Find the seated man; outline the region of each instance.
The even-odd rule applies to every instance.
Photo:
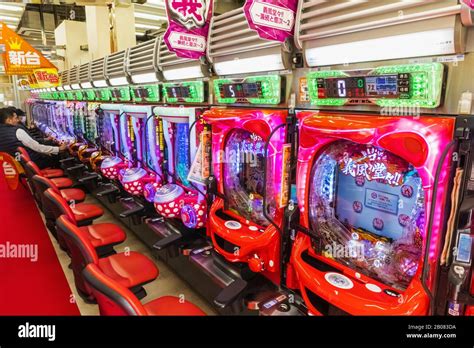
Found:
[[[40,131],[37,127],[27,127],[26,124],[26,113],[22,110],[18,108],[16,108],[12,106],[13,107],[8,107],[11,109],[16,113],[20,120],[18,124],[18,126],[26,131],[30,136],[41,144],[46,145],[55,145],[54,140],[53,142],[53,137],[50,136],[46,138],[44,138]]]
[[[49,146],[40,144],[29,135],[23,128],[19,126],[20,119],[16,113],[12,108],[2,108],[0,111],[0,152],[5,152],[15,157],[19,146],[25,147],[30,155],[32,161],[36,163],[40,169],[57,166],[59,152],[66,149],[65,143],[60,146]]]

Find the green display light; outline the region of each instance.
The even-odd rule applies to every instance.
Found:
[[[95,94],[95,100],[102,101],[110,101],[111,99],[111,91],[107,88],[99,88],[101,89],[96,89],[94,90]]]
[[[203,81],[186,81],[188,82],[174,83],[163,83],[162,88],[163,98],[166,103],[178,103],[182,102],[187,103],[203,103],[205,100],[205,86]]]
[[[377,100],[376,104],[383,107],[410,107],[435,108],[440,105],[444,70],[444,66],[440,63],[429,63],[425,64],[398,65],[376,68],[374,71],[375,74],[391,74],[410,73],[410,99],[392,99],[386,98]]]
[[[72,91],[67,91],[66,94],[66,100],[72,101],[75,100],[75,93]]]
[[[94,90],[92,89],[86,89],[88,90],[84,90],[84,94],[86,102],[87,101],[92,101],[96,100],[96,95]]]
[[[160,92],[159,85],[155,84],[149,84],[151,85],[131,86],[130,89],[131,97],[134,102],[160,102]]]
[[[340,106],[353,103],[358,104],[366,102],[375,104],[382,107],[408,107],[435,108],[440,105],[443,79],[444,67],[441,63],[428,63],[424,64],[413,64],[386,66],[379,67],[371,70],[367,70],[366,75],[352,75],[347,72],[339,70],[329,71],[320,71],[310,72],[307,76],[308,89],[311,105],[332,106]],[[397,97],[373,96],[366,96],[359,98],[334,98],[321,95],[320,87],[317,82],[321,83],[321,79],[348,78],[355,78],[360,76],[365,79],[384,75],[383,76],[397,75],[397,81],[403,82],[407,84],[396,86],[398,93]],[[398,79],[402,74],[407,74],[402,78]]]
[[[74,92],[75,96],[75,100],[79,101],[83,101],[85,99],[83,91],[79,90],[77,90]]]
[[[52,99],[55,100],[59,100],[59,93],[57,92],[52,92]]]
[[[280,75],[266,75],[264,76],[253,76],[242,79],[218,79],[214,80],[214,92],[218,103],[227,104],[244,103],[257,104],[278,105],[281,101],[281,89],[282,79]]]
[[[109,89],[110,95],[110,100],[113,101],[120,101],[122,102],[131,101],[131,96],[130,89],[127,85],[126,87],[113,87]]]
[[[66,100],[66,95],[65,91],[61,91],[57,94],[59,95],[59,100]]]

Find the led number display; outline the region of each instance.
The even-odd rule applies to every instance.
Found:
[[[313,105],[320,105],[337,106],[349,104],[365,104],[370,103],[382,106],[415,106],[427,108],[434,108],[440,105],[444,66],[440,63],[431,63],[429,64],[415,64],[386,66],[364,71],[317,71],[309,73],[307,77],[310,100]]]
[[[187,81],[189,82],[173,83],[163,83],[163,94],[165,102],[172,103],[182,102],[191,103],[203,103],[205,100],[205,87],[203,81]]]
[[[145,85],[141,86],[132,86],[131,89],[131,94],[133,101],[138,102],[158,102],[159,100],[159,86],[157,85]]]
[[[281,102],[281,75],[269,75],[267,76],[254,76],[242,79],[220,79],[214,80],[214,91],[216,98],[219,103],[230,104],[238,103],[263,104],[275,105]]]

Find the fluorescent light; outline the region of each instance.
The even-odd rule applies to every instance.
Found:
[[[155,5],[165,7],[165,4],[163,0],[147,0],[145,5]]]
[[[221,62],[216,62],[213,64],[215,70],[218,75],[227,75],[258,72],[265,71],[269,71],[284,70],[285,68],[282,58],[281,54],[270,54],[272,55],[259,56],[247,58],[230,60]]]
[[[80,83],[81,87],[85,89],[93,88],[92,84],[90,82],[86,82],[84,83]]]
[[[107,87],[108,85],[106,81],[104,80],[97,80],[99,81],[93,81],[92,84],[94,87]]]
[[[19,12],[24,10],[24,8],[21,4],[20,6],[16,5],[12,5],[0,4],[0,10],[13,11]]]
[[[165,16],[149,14],[150,13],[136,12],[134,14],[136,18],[146,19],[153,20],[162,20],[167,21],[167,17]]]
[[[157,82],[159,81],[155,73],[144,73],[146,74],[142,74],[131,76],[132,82],[135,84],[149,83],[153,82]]]
[[[111,86],[117,86],[124,85],[128,84],[128,81],[126,77],[116,77],[118,78],[113,78],[109,79],[109,82]]]
[[[59,91],[64,91],[64,87],[62,86],[58,86],[57,89]]]
[[[71,86],[73,90],[77,90],[81,89],[80,85],[78,84],[72,84]]]
[[[19,17],[15,17],[0,15],[0,20],[16,22],[19,22],[20,20],[20,18]]]
[[[205,76],[203,74],[200,66],[192,66],[190,67],[181,68],[165,70],[163,71],[163,75],[166,80],[178,80],[196,78]]]
[[[136,23],[135,26],[135,28],[144,29],[158,29],[162,28],[160,26],[145,24],[140,23]]]
[[[135,32],[135,35],[138,36],[143,36],[144,34],[145,33]]]
[[[68,91],[71,90],[71,86],[69,85],[65,85],[64,88],[64,90]]]
[[[386,37],[320,47],[309,48],[305,51],[306,61],[310,67],[372,61],[436,55],[452,54],[455,53],[454,41],[454,28],[440,29]]]

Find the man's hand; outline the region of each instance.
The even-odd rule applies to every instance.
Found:
[[[62,143],[59,147],[59,151],[62,152],[66,150],[67,148],[67,147],[66,143]]]

